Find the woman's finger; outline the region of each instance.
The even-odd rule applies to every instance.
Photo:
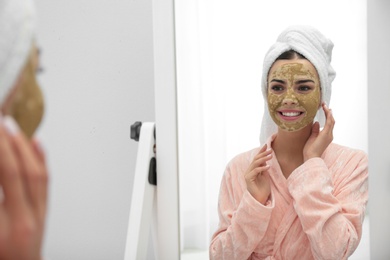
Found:
[[[264,164],[269,160],[272,158],[272,154],[270,154],[272,153],[268,154],[265,156],[258,159],[253,162],[253,165],[256,167],[262,166]]]
[[[266,166],[265,162],[272,158],[272,151],[271,149],[267,150],[267,145],[265,144],[259,151],[255,157],[253,159],[245,175],[246,175],[246,177],[252,178],[254,173],[256,175],[254,172],[255,169],[259,167]]]
[[[318,135],[320,131],[320,129],[319,122],[315,122],[312,127],[311,135],[315,137],[318,136]]]
[[[272,150],[270,149],[268,150],[267,150],[257,154],[253,159],[253,161],[256,161],[261,158],[268,156],[270,154],[272,154]]]
[[[36,154],[28,139],[24,135],[20,135],[15,136],[14,142],[15,148],[14,148],[18,156],[19,162],[21,166],[21,170],[22,174],[25,184],[29,200],[31,204],[31,207],[38,218],[41,219],[45,216],[46,212],[47,184],[47,173],[45,165],[43,164],[41,160]]]
[[[267,147],[267,143],[266,145],[265,143],[259,151],[257,155],[262,153],[262,152],[266,151]]]
[[[36,216],[41,219],[45,216],[46,212],[47,184],[47,175],[46,168],[31,146],[30,141],[20,132],[13,136],[11,143],[15,152],[16,159],[19,165],[19,168],[24,185],[27,202],[29,202],[31,208]],[[13,122],[12,118],[8,118],[8,122]]]
[[[255,172],[258,173],[255,175],[258,175],[266,171],[270,168],[270,165],[266,165],[262,166],[255,168]]]
[[[331,110],[325,105],[327,104],[323,104],[323,108],[326,118],[326,122],[324,127],[323,132],[328,133],[332,133],[333,131],[334,123],[335,123]]]
[[[333,113],[331,109],[329,109],[329,120],[330,126],[330,130],[333,134],[334,124],[335,126],[335,120],[333,116]]]
[[[265,171],[269,169],[270,167],[269,165],[265,165],[263,166],[257,167],[253,169],[253,170],[248,173],[247,179],[252,180],[256,178],[257,178],[258,175]]]
[[[4,205],[11,215],[12,216],[20,216],[25,214],[27,207],[26,195],[22,178],[19,166],[17,162],[17,157],[13,149],[12,140],[13,136],[9,134],[11,132],[14,134],[16,130],[15,126],[12,126],[12,121],[11,123],[4,119],[3,122],[0,126],[0,184],[2,187],[4,195]]]
[[[42,200],[44,204],[43,206],[45,210],[44,210],[43,214],[44,216],[46,212],[47,202],[48,192],[49,174],[46,163],[46,157],[45,152],[40,143],[37,139],[33,138],[32,141],[32,145],[33,149],[35,152],[37,157],[40,161],[43,168],[43,170],[45,185],[43,189],[42,190]]]
[[[35,153],[37,157],[43,165],[46,165],[46,157],[44,149],[43,149],[41,144],[38,139],[33,138],[31,142],[33,150]]]

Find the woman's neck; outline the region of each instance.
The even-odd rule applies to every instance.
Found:
[[[284,131],[279,128],[278,133],[273,142],[272,147],[275,153],[280,156],[292,158],[303,157],[303,149],[311,133],[312,124],[309,125],[298,131],[292,132]]]
[[[294,132],[289,132],[279,129],[277,135],[272,143],[272,147],[278,161],[283,174],[287,179],[292,172],[304,162],[303,154],[303,150],[306,143],[311,133],[312,124],[310,124],[302,129],[298,131]]]

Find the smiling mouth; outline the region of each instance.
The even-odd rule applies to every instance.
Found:
[[[288,122],[294,122],[300,120],[304,117],[305,112],[301,111],[278,111],[279,118],[283,121]]]
[[[305,112],[279,112],[279,114],[285,117],[297,117],[303,114]]]

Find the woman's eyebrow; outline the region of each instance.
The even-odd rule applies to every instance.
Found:
[[[298,84],[309,83],[307,82],[315,83],[313,80],[309,79],[305,79],[303,80],[298,80],[294,83]]]
[[[286,82],[283,80],[276,79],[272,79],[271,82],[277,82],[283,84]]]

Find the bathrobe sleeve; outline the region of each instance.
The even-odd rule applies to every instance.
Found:
[[[217,230],[213,235],[209,250],[210,259],[226,259],[230,260],[237,259],[241,260],[250,258],[258,243],[263,239],[267,229],[274,204],[272,193],[268,202],[264,205],[254,199],[252,195],[247,191],[246,187],[239,178],[244,173],[237,165],[237,160],[230,163],[227,168],[222,179],[220,191],[218,207],[219,219],[219,226]]]
[[[362,224],[368,199],[368,162],[366,154],[360,151],[353,150],[343,152],[341,157],[331,159],[333,160],[332,165],[326,164],[326,159],[318,158],[313,158],[307,161],[293,172],[288,179],[288,188],[293,199],[293,204],[300,220],[304,231],[307,235],[310,242],[312,253],[315,259],[347,259],[355,250],[360,240],[362,232]]]

